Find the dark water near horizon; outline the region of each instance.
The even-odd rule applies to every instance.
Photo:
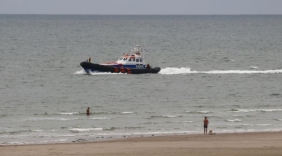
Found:
[[[282,121],[282,80],[282,15],[226,16],[132,16],[88,15],[0,15],[0,114],[0,144],[17,144],[66,142],[79,141],[92,141],[111,138],[173,134],[188,134],[203,133],[202,123],[205,115],[210,119],[209,128],[216,133],[271,131],[282,131]],[[96,73],[87,76],[78,63],[91,57],[94,62],[114,61],[122,54],[129,51],[137,43],[143,45],[149,52],[143,53],[145,61],[153,66],[159,66],[162,70],[157,74],[132,75],[124,74]],[[90,106],[91,115],[87,117],[84,110]]]

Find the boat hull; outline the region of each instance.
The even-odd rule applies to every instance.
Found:
[[[158,73],[161,69],[160,67],[156,67],[148,69],[129,68],[127,68],[111,66],[102,65],[88,62],[81,62],[80,64],[84,69],[86,73],[95,72],[95,71],[102,72],[120,73],[135,74],[139,74],[154,73]]]

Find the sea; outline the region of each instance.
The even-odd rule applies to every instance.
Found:
[[[166,135],[180,135],[203,134],[203,120],[205,116],[210,120],[208,129],[216,133],[272,132],[282,131],[282,15],[9,15],[1,14],[0,19],[0,145],[67,143],[72,142],[88,142],[133,137],[148,137]],[[92,56],[92,62],[99,63],[103,62],[114,61],[124,53],[128,53],[137,43],[146,49],[143,54],[145,62],[155,67],[160,67],[161,71],[157,74],[145,74],[95,73],[87,74],[79,64]],[[89,106],[91,114],[87,117],[86,110]]]

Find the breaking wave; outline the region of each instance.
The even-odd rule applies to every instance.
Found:
[[[79,118],[30,118],[26,120],[29,121],[44,121],[48,120],[55,121],[53,120],[58,121],[65,121],[72,120],[76,120]]]
[[[90,119],[99,120],[110,120],[112,118],[106,117],[94,117]]]
[[[225,121],[232,122],[241,122],[243,120],[237,119],[230,119]]]
[[[67,130],[69,130],[69,131],[77,133],[80,132],[96,131],[101,131],[104,129],[102,128],[72,128]]]
[[[80,112],[61,112],[58,114],[63,115],[73,115],[80,114]],[[83,114],[85,114],[84,112]]]
[[[180,115],[154,115],[152,116],[151,116],[147,119],[161,118],[180,118],[184,116]]]
[[[244,113],[253,112],[281,112],[282,110],[282,109],[231,109],[231,112],[240,112]]]
[[[200,110],[197,110],[193,111],[185,111],[186,113],[195,114],[208,114],[213,112],[210,111]]]

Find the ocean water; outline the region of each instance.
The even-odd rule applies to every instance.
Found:
[[[0,145],[19,144],[37,144],[104,140],[125,137],[136,137],[157,135],[194,134],[203,134],[203,119],[206,115],[210,122],[209,129],[216,133],[231,133],[269,131],[282,131],[282,15],[202,16],[142,16],[80,15],[0,15]],[[137,43],[143,45],[147,50],[143,55],[146,62],[153,66],[161,67],[160,73],[156,74],[131,75],[127,74],[95,73],[87,76],[79,64],[90,56],[94,62],[114,61],[122,54],[129,51]],[[85,110],[90,107],[91,115],[86,117]]]

